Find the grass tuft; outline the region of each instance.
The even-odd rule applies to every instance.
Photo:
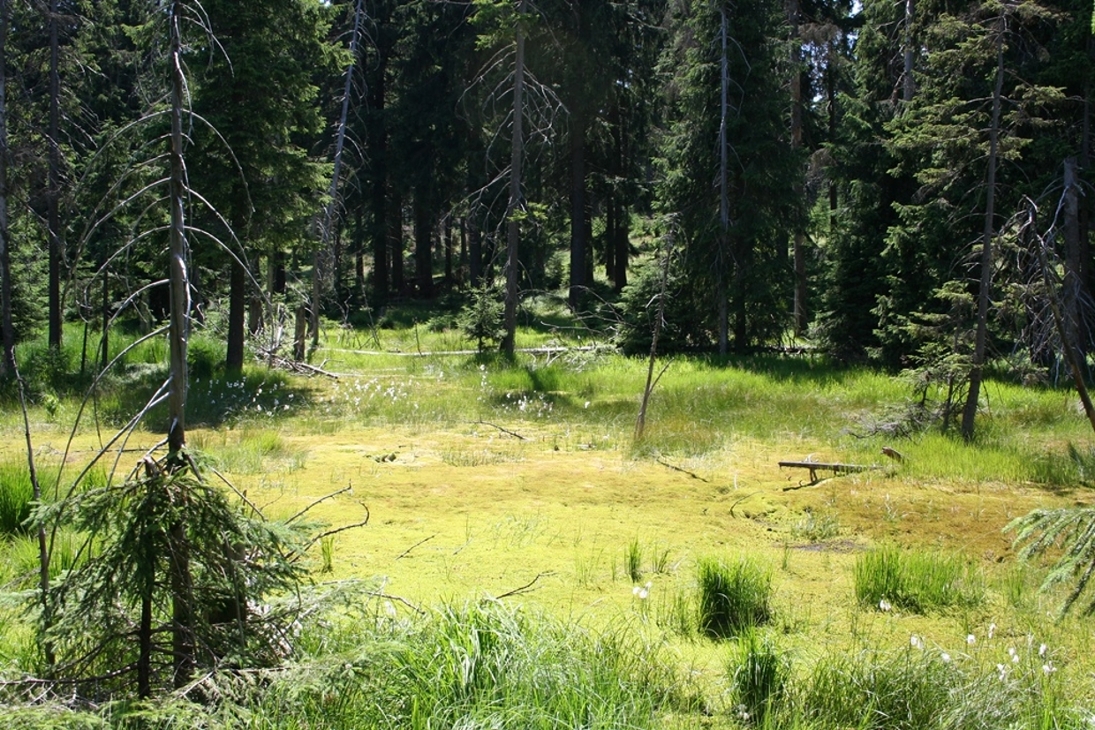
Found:
[[[756,630],[750,628],[744,631],[740,637],[730,659],[728,670],[736,701],[739,717],[754,724],[763,725],[767,717],[782,699],[788,682],[790,671],[789,661],[780,653],[772,641],[767,638],[762,638]]]
[[[890,606],[917,613],[952,607],[975,607],[984,602],[984,580],[966,558],[957,554],[903,550],[895,546],[887,546],[865,553],[857,559],[854,568],[854,579],[856,598],[864,606],[885,607]]]
[[[33,487],[28,468],[25,462],[0,463],[0,535],[24,534],[27,530],[25,523],[30,515],[33,498]]]
[[[749,628],[767,623],[771,617],[771,573],[745,558],[729,563],[713,558],[703,558],[697,564],[698,588],[698,624],[700,632],[712,638],[724,638],[738,635]]]

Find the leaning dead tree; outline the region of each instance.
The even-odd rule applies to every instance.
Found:
[[[348,126],[348,119],[354,78],[356,71],[363,26],[366,18],[364,0],[356,0],[353,12],[352,32],[349,46],[350,60],[345,71],[345,78],[339,119],[336,131],[332,177],[328,193],[328,200],[321,229],[321,246],[314,259],[310,323],[312,347],[319,345],[319,321],[325,274],[325,262],[330,255],[336,221],[336,212],[341,203],[339,196],[339,186]]]
[[[658,340],[665,318],[665,308],[675,232],[671,231],[663,238],[663,257],[661,262],[659,292],[656,296],[656,313],[653,322],[651,344],[646,379],[636,423],[634,438],[636,444],[642,440],[645,429],[647,412],[651,395],[661,377],[668,365],[655,377],[654,371],[657,355]]]
[[[1028,342],[1032,356],[1046,359],[1060,357],[1070,374],[1088,420],[1095,432],[1095,409],[1086,384],[1085,362],[1082,353],[1087,349],[1082,339],[1086,330],[1085,321],[1095,317],[1095,303],[1087,296],[1075,270],[1067,264],[1057,250],[1062,226],[1061,216],[1070,192],[1067,184],[1051,221],[1044,231],[1039,231],[1039,208],[1035,201],[1028,198],[1016,221],[1020,261],[1018,268],[1025,278],[1021,289],[1028,321],[1024,339]]]

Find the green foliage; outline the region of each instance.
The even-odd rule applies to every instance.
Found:
[[[503,319],[504,305],[498,288],[485,284],[471,291],[468,303],[461,311],[458,320],[459,327],[466,336],[476,341],[478,352],[484,352],[488,346],[498,344],[504,335]]]
[[[969,560],[957,554],[903,550],[896,546],[885,546],[865,553],[857,558],[854,569],[855,595],[860,604],[888,610],[887,605],[916,613],[921,613],[951,607],[970,607],[980,605],[984,599],[983,581]]]
[[[82,548],[84,557],[66,579],[53,587],[48,600],[52,617],[49,638],[59,662],[53,671],[74,679],[103,674],[114,677],[108,684],[116,689],[125,687],[132,671],[143,660],[159,668],[166,648],[158,642],[149,648],[159,658],[141,653],[133,632],[144,605],[151,611],[151,624],[141,631],[178,633],[181,628],[172,622],[170,606],[183,603],[191,620],[188,642],[196,654],[188,659],[198,666],[211,666],[230,658],[253,667],[276,662],[284,655],[286,631],[295,617],[294,603],[270,604],[271,595],[296,589],[304,578],[303,568],[294,556],[304,548],[300,526],[282,525],[247,516],[228,503],[224,495],[198,479],[187,469],[168,474],[148,459],[142,465],[143,473],[119,485],[83,490],[68,500],[40,508],[38,517],[51,524],[59,521],[89,537]],[[186,550],[189,579],[181,595],[177,564],[172,558]],[[166,687],[172,679],[160,669],[151,682]]]
[[[783,699],[790,675],[790,663],[768,637],[762,637],[758,631],[750,627],[739,636],[727,669],[740,716],[754,724],[763,726],[766,718]]]
[[[715,558],[704,558],[697,563],[698,603],[698,625],[701,633],[712,638],[725,638],[738,635],[752,627],[767,623],[771,617],[771,574],[745,557],[729,563]]]
[[[643,550],[638,540],[634,539],[629,544],[625,556],[625,569],[630,579],[634,583],[640,583],[643,577]]]
[[[33,497],[33,486],[27,464],[23,462],[0,462],[0,536],[26,533],[28,529],[26,522],[30,515]]]
[[[1087,589],[1095,570],[1095,507],[1071,507],[1055,509],[1037,509],[1012,521],[1005,527],[1005,531],[1015,532],[1014,545],[1023,545],[1019,554],[1025,561],[1052,551],[1056,558],[1042,585],[1043,590],[1059,585],[1070,585],[1071,589],[1061,606],[1061,613],[1067,613],[1082,596],[1091,596]],[[1095,613],[1095,598],[1091,598],[1083,613],[1089,615]]]

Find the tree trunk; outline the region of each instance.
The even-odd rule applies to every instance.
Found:
[[[48,135],[49,155],[47,215],[49,257],[48,268],[48,342],[51,348],[60,348],[62,341],[62,306],[60,292],[61,264],[61,239],[59,210],[60,196],[60,98],[58,21],[59,11],[59,0],[49,0],[49,27],[50,57],[49,86],[50,90]]]
[[[801,149],[803,136],[803,110],[801,45],[799,41],[800,5],[798,0],[787,0],[787,13],[791,36],[790,51],[791,120],[791,148],[796,152]],[[801,337],[808,327],[806,264],[805,237],[804,232],[796,225],[793,235],[792,252],[793,259],[794,279],[793,318],[795,337]],[[802,185],[796,179],[795,188],[799,199],[803,197]]]
[[[1077,172],[1077,162],[1075,158],[1069,157],[1064,160],[1063,228],[1065,249],[1064,309],[1074,331],[1080,332],[1083,315],[1081,303],[1084,283],[1081,238],[1080,213],[1080,190]],[[1076,354],[1081,363],[1084,359],[1083,342],[1078,337],[1072,346],[1078,349]]]
[[[413,207],[413,219],[415,242],[415,276],[419,296],[425,299],[430,299],[434,298],[433,281],[432,240],[434,229],[433,209],[425,197],[425,192],[419,188],[414,191]]]
[[[379,305],[386,304],[390,295],[389,282],[394,279],[389,261],[391,213],[391,206],[388,195],[389,191],[387,156],[387,131],[384,117],[386,96],[385,70],[386,56],[382,56],[379,61],[380,67],[370,88],[370,107],[377,120],[377,126],[369,140],[372,145],[371,161],[373,166],[371,205],[373,212],[372,240],[373,258],[372,284],[374,301]]]
[[[617,201],[617,215],[616,236],[612,244],[615,248],[613,281],[615,290],[619,292],[628,284],[627,275],[628,261],[630,254],[630,218],[627,206]]]
[[[190,294],[187,276],[188,245],[185,235],[184,203],[185,199],[185,167],[183,157],[182,117],[185,82],[182,68],[179,5],[173,2],[170,15],[171,113],[171,168],[170,191],[171,217],[169,239],[169,277],[171,304],[169,330],[170,362],[170,379],[168,399],[168,467],[173,470],[185,469],[185,413],[188,382],[187,361],[190,309]],[[169,541],[170,586],[172,602],[172,650],[175,687],[183,687],[189,682],[194,664],[192,585],[187,532],[185,517],[172,526]],[[180,484],[180,493],[176,498],[185,504],[179,515],[185,515],[185,506],[188,496]],[[240,307],[240,327],[242,331],[242,307]]]
[[[398,294],[402,294],[406,287],[404,270],[403,245],[403,206],[401,194],[397,191],[392,190],[389,198],[387,220],[387,232],[391,258],[392,290]]]
[[[523,104],[525,64],[525,37],[523,25],[527,0],[518,0],[513,97],[514,101],[511,152],[509,198],[507,209],[507,253],[505,270],[504,333],[501,343],[501,351],[511,358],[515,351],[516,316],[518,295],[519,257],[519,223],[516,216],[523,205],[521,190],[523,159],[523,133],[522,126],[524,110]]]
[[[720,98],[719,155],[719,191],[720,195],[719,218],[720,224],[715,264],[717,313],[718,317],[718,346],[720,355],[726,355],[728,351],[728,298],[726,265],[730,219],[729,215],[728,138],[728,101],[729,79],[728,50],[728,20],[725,5],[720,10],[721,27],[720,34],[721,55],[720,64],[720,77],[721,81]]]
[[[0,349],[0,377],[7,378],[15,374],[15,338],[12,308],[12,280],[8,212],[8,169],[9,149],[7,128],[6,81],[6,43],[9,26],[9,0],[0,0]]]
[[[915,94],[914,64],[915,58],[915,42],[913,28],[915,20],[915,0],[905,0],[905,17],[903,47],[902,97],[904,102],[911,102]]]
[[[452,214],[446,216],[443,230],[444,244],[444,279],[446,288],[451,289],[453,282],[454,244],[453,239]]]
[[[570,202],[571,221],[569,303],[572,308],[577,308],[587,284],[586,275],[586,259],[589,242],[587,237],[586,214],[587,209],[585,143],[585,120],[580,111],[575,111],[571,118],[570,156],[571,166]]]
[[[350,62],[344,73],[345,81],[333,157],[333,170],[321,233],[323,241],[314,261],[311,312],[312,346],[316,347],[319,343],[322,296],[325,286],[323,264],[329,250],[334,249],[331,275],[335,278],[334,288],[337,296],[339,288],[338,283],[340,256],[337,249],[335,227],[339,223],[336,215],[339,205],[338,194],[353,75],[357,60],[357,51],[364,14],[363,0],[356,0],[353,29],[349,47]]]
[[[989,131],[989,149],[984,223],[982,239],[981,267],[974,351],[969,378],[969,386],[961,424],[961,432],[964,439],[970,441],[973,437],[987,343],[987,325],[993,264],[993,239],[995,235],[994,207],[999,133],[1004,73],[1004,36],[1006,28],[1005,15],[999,16],[996,40],[997,62],[991,125]]]
[[[246,271],[244,265],[237,257],[233,257],[230,266],[228,327],[226,361],[226,372],[231,375],[237,375],[241,373],[244,359],[246,300]]]
[[[477,223],[474,217],[469,216],[468,221],[468,241],[469,275],[470,285],[474,288],[479,286],[481,282],[483,274],[482,269],[482,236]]]

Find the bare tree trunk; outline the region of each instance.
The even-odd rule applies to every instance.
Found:
[[[989,131],[989,152],[986,185],[986,198],[980,267],[981,267],[974,351],[969,378],[969,386],[961,424],[961,434],[966,441],[973,440],[976,415],[986,353],[988,312],[994,260],[993,251],[993,240],[995,236],[995,213],[994,208],[999,134],[1004,74],[1004,36],[1006,28],[1005,16],[1001,14],[999,18],[996,39],[997,62],[991,125]]]
[[[357,53],[364,13],[364,0],[357,0],[354,12],[354,22],[350,45],[350,62],[345,72],[345,79],[341,109],[334,152],[332,177],[329,192],[329,200],[325,211],[324,220],[321,230],[322,239],[321,246],[314,259],[311,310],[312,347],[318,347],[320,331],[319,321],[324,283],[323,261],[327,255],[334,237],[335,215],[339,205],[338,191],[346,133],[348,113],[353,74],[357,61]],[[338,257],[336,254],[332,274],[338,279]]]
[[[170,364],[168,407],[169,418],[167,463],[170,470],[185,469],[185,414],[188,382],[187,357],[190,317],[190,295],[187,274],[188,246],[185,234],[184,204],[185,188],[182,127],[184,80],[182,68],[179,3],[171,4],[170,24],[171,118],[171,164],[170,195],[171,217],[169,240],[169,275],[171,304],[169,330]],[[172,528],[169,542],[172,607],[172,641],[174,680],[176,687],[184,686],[189,680],[194,666],[192,591],[186,523],[181,518]],[[178,498],[185,501],[189,495],[182,493]]]
[[[790,79],[791,91],[791,149],[796,152],[802,147],[803,129],[803,113],[801,51],[799,40],[800,5],[798,0],[787,0],[787,13],[791,34],[791,51],[790,55],[791,75]],[[805,234],[797,225],[793,233],[792,249],[794,276],[793,320],[795,337],[800,337],[805,333],[808,323],[808,314],[806,306],[807,295]],[[798,197],[802,198],[802,186],[796,181],[795,186]]]
[[[507,254],[505,272],[506,283],[503,320],[504,332],[501,344],[501,351],[509,356],[514,355],[519,273],[519,223],[516,216],[523,205],[521,189],[523,161],[523,104],[525,64],[525,33],[523,25],[527,0],[518,0],[514,79],[514,94],[509,201],[507,207]]]
[[[905,0],[905,19],[903,48],[903,57],[902,98],[906,103],[912,101],[915,94],[914,64],[915,56],[913,25],[915,21],[915,0]]]
[[[49,13],[50,63],[49,82],[50,92],[48,133],[49,157],[47,211],[48,244],[49,250],[48,277],[48,340],[50,347],[60,348],[62,341],[62,307],[60,294],[61,244],[59,207],[60,199],[60,95],[58,17],[59,13],[59,0],[50,0]]]
[[[8,167],[9,149],[7,129],[6,60],[6,43],[9,26],[9,0],[0,0],[0,349],[0,377],[7,378],[15,373],[15,337],[12,310],[12,280],[7,196],[8,192]]]
[[[1064,160],[1064,186],[1063,227],[1065,247],[1065,272],[1064,303],[1066,316],[1070,319],[1077,335],[1083,333],[1084,318],[1081,303],[1084,296],[1084,250],[1081,232],[1080,199],[1081,192],[1078,180],[1076,159],[1071,157]],[[1086,358],[1086,343],[1082,336],[1077,336],[1069,346],[1076,349],[1075,357],[1081,362]]]
[[[662,263],[657,309],[652,334],[652,338],[646,379],[637,419],[634,437],[635,442],[641,441],[645,430],[646,417],[650,398],[657,381],[654,376],[654,370],[657,353],[657,345],[664,319],[668,282],[668,275],[671,259],[674,240],[674,234],[672,230],[665,238],[665,251]]]
[[[716,276],[716,293],[718,313],[718,339],[719,355],[725,355],[728,351],[728,340],[729,318],[726,263],[730,220],[729,216],[728,143],[728,103],[729,81],[728,48],[728,20],[725,6],[720,7],[721,25],[720,39],[721,45],[721,73],[719,148],[720,163],[719,172],[720,206],[720,227],[715,266]]]

